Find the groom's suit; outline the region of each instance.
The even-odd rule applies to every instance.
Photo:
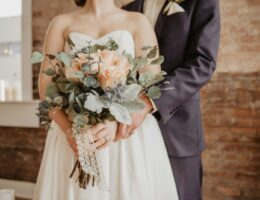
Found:
[[[179,5],[186,11],[173,14],[168,16],[162,12],[168,2],[167,0],[156,22],[155,29],[159,45],[160,53],[166,58],[161,68],[168,73],[166,78],[170,83],[167,87],[174,87],[174,90],[164,90],[160,99],[154,101],[158,111],[154,114],[158,120],[164,139],[172,166],[180,200],[197,200],[202,199],[201,194],[202,170],[200,155],[205,147],[201,120],[200,107],[200,88],[209,81],[216,67],[216,61],[220,35],[220,21],[218,0],[186,0]],[[136,0],[123,7],[125,10],[143,12],[144,0]]]

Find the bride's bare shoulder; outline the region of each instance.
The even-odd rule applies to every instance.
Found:
[[[127,14],[129,19],[132,20],[143,20],[141,21],[146,20],[147,20],[146,16],[142,13],[133,11],[126,11],[126,15]]]
[[[65,38],[66,32],[69,26],[70,27],[74,22],[76,14],[77,16],[77,11],[73,11],[75,12],[65,13],[67,14],[61,14],[53,18],[49,25],[47,30],[47,34],[53,36],[58,37],[63,36],[61,37]]]
[[[143,14],[139,12],[131,12],[127,11],[127,17],[128,15],[127,20],[129,23],[127,24],[131,24],[131,25],[133,32],[134,35],[137,36],[148,35],[146,36],[152,35],[152,36],[154,35],[154,31],[152,26],[147,17]]]
[[[143,29],[141,30],[151,29],[151,25],[149,21],[145,15],[139,12],[131,12],[127,11],[128,21],[131,22],[131,23],[135,30],[138,30]]]
[[[65,14],[61,14],[53,18],[52,21],[51,21],[49,26],[51,27],[55,27],[57,29],[66,29],[67,26],[72,23],[74,14],[72,13],[69,13]]]

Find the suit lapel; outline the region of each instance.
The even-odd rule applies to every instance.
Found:
[[[161,10],[156,23],[155,26],[155,31],[157,35],[157,38],[160,38],[163,28],[164,24],[166,20],[166,16],[167,17],[163,12],[163,11],[165,8],[168,2],[167,0],[166,0]]]
[[[144,0],[136,0],[136,11],[142,12],[143,14],[144,10],[143,8],[144,6]]]

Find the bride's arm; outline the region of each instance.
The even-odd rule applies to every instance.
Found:
[[[150,46],[158,46],[158,44],[156,36],[152,26],[151,25],[146,17],[142,14],[138,13],[134,13],[135,29],[134,31],[135,47],[136,56],[146,56],[146,52],[142,51],[142,47],[149,45]],[[134,130],[140,126],[144,120],[147,114],[154,108],[152,103],[148,97],[144,96],[143,95],[142,99],[146,106],[143,110],[139,112],[132,115],[132,125],[128,126],[124,124],[119,124],[118,131],[116,139],[117,140],[123,139],[128,137],[132,134]],[[155,65],[151,66],[146,66],[139,72],[141,73],[149,71],[150,72],[154,73],[158,73],[162,70],[161,69],[160,65]]]
[[[137,18],[137,23],[135,27],[134,37],[135,41],[135,52],[137,57],[140,56],[146,56],[146,52],[142,50],[143,47],[148,45],[149,46],[156,46],[158,47],[158,42],[156,37],[155,32],[153,28],[148,20],[143,14],[139,13],[137,15],[136,13],[138,20]],[[139,72],[142,73],[148,71],[156,74],[160,72],[161,70],[161,66],[159,65],[155,65],[151,66],[146,66]],[[157,54],[158,56],[159,54],[159,50],[158,48]]]
[[[43,52],[45,54],[55,54],[58,52],[63,51],[64,47],[64,33],[66,26],[67,28],[68,19],[65,19],[64,16],[58,16],[51,22],[49,26],[46,34],[44,43]],[[66,135],[67,138],[70,145],[73,149],[75,151],[77,150],[75,142],[73,137],[72,136],[72,124],[69,120],[68,117],[64,111],[56,110],[49,112],[49,115],[58,125],[63,131]],[[38,82],[38,86],[40,98],[42,100],[46,99],[45,98],[44,93],[45,95],[46,86],[52,81],[51,78],[43,73],[42,72],[50,67],[51,67],[49,62],[45,59],[42,63],[41,65]]]

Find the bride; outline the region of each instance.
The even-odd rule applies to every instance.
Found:
[[[102,189],[98,187],[90,187],[86,189],[81,189],[76,182],[76,174],[70,180],[69,176],[77,156],[77,147],[72,132],[72,124],[69,120],[66,114],[61,111],[50,112],[53,128],[49,131],[47,136],[43,158],[38,176],[34,194],[34,200],[178,200],[176,187],[166,150],[162,136],[156,120],[152,115],[148,114],[142,124],[135,130],[133,135],[126,140],[116,141],[116,135],[118,126],[118,122],[107,122],[98,125],[92,128],[93,136],[97,150],[97,154],[102,164],[102,169],[109,189]],[[126,51],[131,54],[137,56],[142,55],[141,48],[146,45],[157,45],[156,37],[152,27],[148,21],[142,14],[125,11],[116,6],[113,0],[83,0],[81,8],[71,13],[58,16],[50,23],[45,40],[44,49],[44,53],[54,54],[64,50],[68,52],[70,51],[66,42],[66,38],[70,37],[78,49],[82,48],[88,40],[93,44],[101,44],[106,42],[110,38],[116,41],[120,47],[118,51]],[[44,99],[45,86],[52,80],[47,76],[40,72],[39,81],[39,90],[41,99]],[[147,105],[142,112],[149,112],[152,107],[149,99],[144,97],[143,100]],[[151,70],[157,74],[160,70],[160,66],[154,66],[144,70]],[[49,64],[46,60],[42,62],[41,71],[49,68]],[[132,117],[138,119],[138,114]]]

